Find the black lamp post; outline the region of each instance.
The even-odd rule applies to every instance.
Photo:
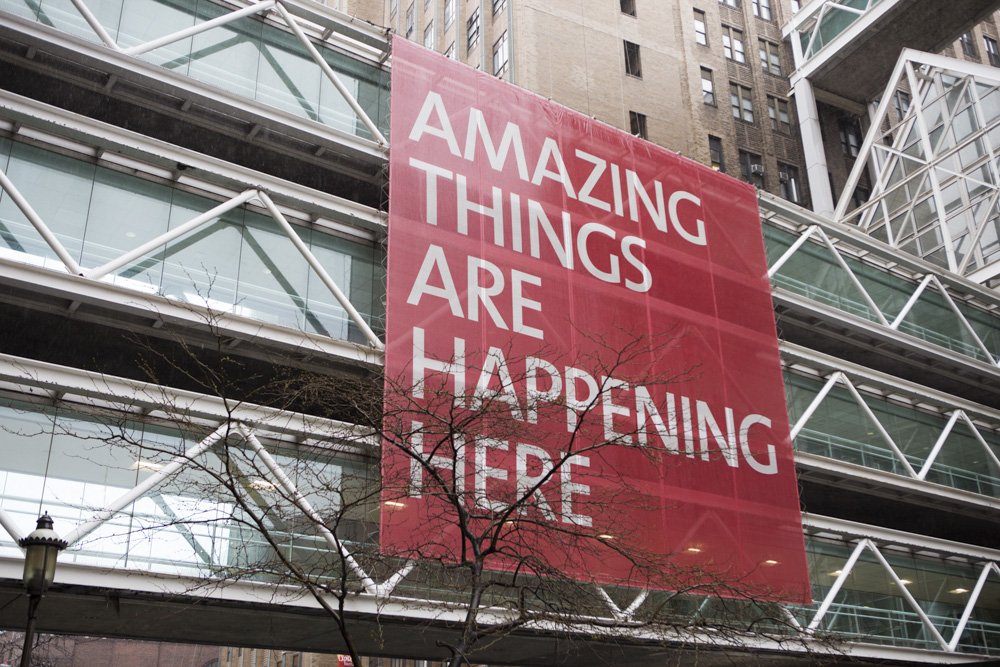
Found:
[[[25,549],[25,561],[23,577],[23,583],[29,594],[28,616],[20,667],[29,667],[31,658],[38,604],[54,578],[57,557],[59,552],[67,547],[68,543],[60,538],[53,528],[53,522],[47,513],[37,519],[36,529],[26,537],[19,540],[18,544]]]

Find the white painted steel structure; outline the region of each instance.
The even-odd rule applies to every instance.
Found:
[[[1000,271],[1000,254],[998,197],[1000,178],[997,162],[1000,151],[1000,74],[996,68],[906,49],[902,55],[874,113],[871,125],[836,211],[836,220],[856,226],[903,252],[915,254],[978,282],[989,283]],[[871,166],[873,187],[869,201],[856,209],[851,203],[865,164]]]

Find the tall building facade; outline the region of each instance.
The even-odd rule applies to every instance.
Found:
[[[373,2],[91,2],[0,0],[0,305],[5,329],[0,339],[0,527],[0,625],[16,628],[24,619],[19,539],[44,508],[70,543],[40,617],[41,629],[252,647],[287,651],[288,663],[302,651],[343,652],[325,616],[302,594],[249,567],[262,554],[263,537],[247,525],[249,513],[208,492],[209,472],[225,473],[260,508],[278,484],[302,492],[321,513],[351,507],[336,530],[347,543],[371,539],[378,508],[344,480],[378,479],[378,459],[370,450],[341,446],[350,415],[311,407],[268,408],[254,388],[299,367],[342,374],[380,365],[384,298],[390,45],[384,28],[758,186],[800,483],[813,602],[782,607],[786,635],[857,658],[908,664],[969,663],[1000,654],[1000,374],[1000,295],[928,252],[912,252],[896,239],[832,214],[875,197],[884,163],[866,161],[875,87],[860,87],[862,68],[829,74],[858,84],[861,100],[812,72],[806,55],[848,55],[856,33],[883,44],[905,24],[864,18],[891,9],[948,23],[898,0],[795,3],[777,0],[568,2],[428,0]],[[423,588],[400,577],[391,588],[361,587],[346,609],[368,655],[441,660],[437,642],[459,613],[437,599],[411,600]],[[950,105],[948,123],[973,107],[979,128],[953,147],[961,151],[992,131],[990,71],[975,69],[977,99],[961,105],[945,62],[912,68],[912,81],[936,81]],[[996,9],[993,3],[956,3],[968,16],[937,39],[966,54],[948,69],[993,66],[994,24],[973,21]],[[496,643],[482,660],[527,665],[577,659],[543,633],[525,632]],[[274,527],[290,553],[307,561],[334,551],[337,541],[290,520]],[[700,658],[699,645],[684,634],[671,644],[614,646],[630,664],[661,664],[666,655]],[[760,641],[753,660],[814,660],[783,643]],[[960,210],[936,203],[930,215],[938,226],[980,204],[981,193],[965,189]],[[219,438],[238,438],[246,458],[216,462]],[[225,368],[235,382],[221,391],[192,370]],[[204,455],[209,461],[198,471],[184,461]],[[908,122],[902,99],[892,125]],[[868,58],[892,72],[892,58]],[[969,164],[981,168],[992,148]]]

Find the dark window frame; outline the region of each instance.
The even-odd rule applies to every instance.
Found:
[[[625,66],[625,71],[626,75],[641,79],[642,77],[641,58],[640,45],[623,39],[624,48]]]

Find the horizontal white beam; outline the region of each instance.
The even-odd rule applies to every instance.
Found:
[[[879,544],[892,544],[951,555],[1000,563],[1000,550],[993,549],[911,533],[835,518],[812,514],[803,512],[801,517],[804,527],[811,528],[815,532],[829,532],[842,534],[850,538],[852,542],[858,537],[869,538]]]
[[[958,409],[981,417],[987,421],[1000,423],[1000,410],[976,403],[960,397],[890,375],[786,341],[782,341],[778,344],[784,359],[805,361],[809,365],[816,366],[821,371],[842,371],[854,380],[856,384],[874,384],[892,389],[895,393],[906,394],[926,402],[940,405],[943,411]]]
[[[67,300],[98,304],[103,308],[148,315],[151,325],[156,321],[182,324],[196,330],[205,326],[204,317],[199,317],[197,308],[190,304],[177,303],[162,297],[144,294],[110,284],[98,282],[0,258],[0,279],[10,284],[59,296]],[[291,329],[226,313],[213,313],[213,324],[221,334],[303,354],[315,354],[381,366],[383,360],[382,353],[355,343]]]
[[[339,226],[337,231],[366,239],[375,239],[374,231],[384,230],[386,223],[385,214],[373,208],[228,162],[186,149],[52,106],[0,89],[0,116],[30,127],[35,127],[56,137],[63,137],[107,151],[118,153],[162,169],[182,164],[188,168],[181,177],[181,182],[196,188],[201,179],[213,185],[200,188],[217,191],[220,186],[228,191],[230,197],[250,188],[266,190],[281,205],[287,205],[344,223],[351,223],[357,227]]]
[[[325,440],[342,438],[355,443],[378,447],[380,443],[368,435],[368,430],[353,424],[241,402],[236,404],[214,396],[49,363],[0,353],[0,381],[18,386],[61,391],[67,401],[95,398],[152,410],[168,406],[175,412],[212,423],[219,423],[231,420],[251,424],[263,434],[287,434],[299,437]]]

